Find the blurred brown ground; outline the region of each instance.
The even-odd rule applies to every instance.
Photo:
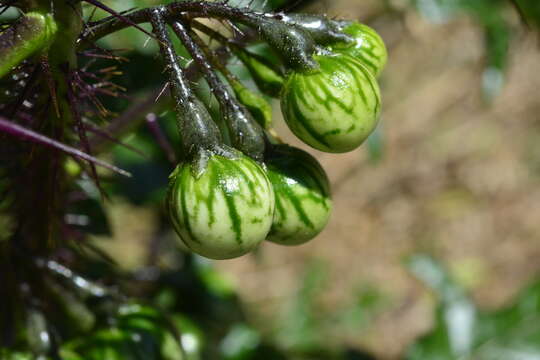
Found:
[[[485,309],[501,306],[540,270],[540,56],[535,36],[524,31],[513,39],[506,87],[490,106],[481,98],[481,73],[484,61],[482,32],[472,21],[464,17],[442,25],[428,23],[412,9],[400,14],[379,14],[381,2],[336,0],[325,4],[327,14],[366,20],[381,33],[389,48],[389,63],[380,81],[383,97],[382,129],[385,145],[383,160],[374,165],[369,162],[365,148],[342,155],[324,154],[310,150],[291,135],[279,118],[277,128],[286,140],[315,154],[323,164],[333,184],[334,212],[329,225],[317,239],[301,247],[291,248],[265,243],[258,257],[247,257],[218,263],[219,267],[237,281],[240,294],[257,324],[267,328],[276,325],[277,314],[282,314],[298,290],[303,274],[313,257],[328,264],[328,282],[316,302],[321,316],[333,316],[333,312],[351,300],[352,291],[363,283],[375,285],[388,301],[360,331],[330,331],[327,338],[331,342],[362,346],[384,359],[396,359],[408,344],[431,327],[434,301],[420,284],[410,276],[403,265],[404,256],[418,252],[428,252],[444,260],[459,280],[471,289],[473,296]],[[277,105],[274,113],[279,117]]]

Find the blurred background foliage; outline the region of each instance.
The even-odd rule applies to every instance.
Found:
[[[129,98],[103,98],[106,107],[119,114],[123,143],[134,149],[93,138],[104,158],[133,173],[132,179],[117,178],[104,171],[104,186],[111,199],[103,203],[91,180],[82,178],[78,186],[92,198],[74,204],[70,218],[90,235],[97,252],[107,254],[113,263],[96,262],[80,265],[97,280],[110,269],[124,280],[123,290],[160,309],[181,335],[185,359],[274,359],[421,359],[540,360],[540,285],[538,281],[540,246],[540,146],[540,77],[537,29],[540,25],[540,2],[536,0],[355,0],[320,1],[254,0],[249,5],[257,9],[277,9],[316,12],[363,21],[376,28],[388,44],[390,63],[381,80],[385,108],[381,125],[363,149],[338,157],[312,151],[326,167],[333,185],[336,213],[327,230],[310,244],[295,249],[266,244],[256,254],[237,260],[214,262],[183,252],[165,217],[162,203],[178,140],[172,111],[166,95],[156,100],[164,82],[154,43],[138,30],[127,29],[103,39],[98,45],[110,49],[122,49],[120,60],[83,60],[88,67],[117,66],[121,72],[114,81],[129,90]],[[89,359],[118,359],[127,342],[114,328],[106,327],[82,342],[70,344],[72,350],[85,349]],[[128,345],[138,349],[129,358],[155,359],[150,349],[164,345],[151,342],[164,337],[145,327],[149,341]],[[143,0],[111,1],[105,3],[119,11],[171,1]],[[276,127],[286,140],[302,147],[286,129],[274,104]],[[215,113],[218,109],[204,82],[197,91]],[[255,88],[237,59],[230,61],[234,73]],[[97,343],[108,346],[111,350],[93,351]],[[230,0],[238,6],[248,5],[249,0]],[[94,20],[106,15],[99,10],[92,14]],[[2,15],[4,20],[17,15],[9,11]],[[134,326],[119,321],[116,327]],[[32,358],[21,353],[16,359]]]

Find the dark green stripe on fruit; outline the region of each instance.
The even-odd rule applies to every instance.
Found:
[[[180,199],[185,228],[189,235],[192,240],[196,242],[199,242],[194,235],[192,229],[190,222],[190,217],[191,215],[187,206],[186,196],[189,190],[185,189],[184,191],[180,191]],[[191,176],[191,172],[187,168],[179,174],[181,175],[180,182],[184,184],[184,186],[189,186],[189,177]],[[176,188],[179,190],[181,189],[182,185],[181,185]]]
[[[295,134],[301,139],[310,145],[320,150],[334,152],[340,152],[349,151],[360,145],[374,128],[377,121],[380,108],[380,96],[377,84],[370,70],[363,65],[359,60],[345,54],[316,56],[320,66],[319,71],[293,73],[288,78],[281,96],[283,113],[287,123]]]
[[[312,238],[321,231],[326,224],[330,209],[330,196],[328,179],[322,168],[314,158],[302,150],[284,145],[273,146],[272,152],[267,156],[266,161],[268,168],[268,176],[273,185],[276,198],[276,210],[272,227],[267,240],[280,244],[289,245],[300,244]]]
[[[179,171],[175,172],[174,182],[169,193],[169,211],[176,230],[186,245],[194,251],[204,256],[216,259],[224,259],[243,255],[251,250],[266,237],[271,225],[275,199],[271,185],[263,169],[254,161],[243,155],[233,159],[214,154],[210,154],[206,168],[200,176],[193,176],[190,163],[183,164]]]
[[[378,76],[385,66],[387,59],[387,51],[384,43],[382,39],[375,30],[365,25],[356,22],[352,22],[344,28],[343,32],[352,37],[354,41],[346,43],[335,43],[329,48],[333,51],[346,53],[358,59],[376,76]]]

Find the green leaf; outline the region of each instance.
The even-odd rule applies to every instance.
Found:
[[[224,359],[229,360],[238,360],[250,358],[250,354],[255,351],[261,340],[259,333],[244,324],[237,324],[232,327],[222,342],[220,347]]]
[[[11,350],[3,348],[0,348],[0,359],[5,360],[34,360],[35,357],[32,354],[28,353],[16,352],[12,352]]]
[[[65,346],[65,350],[79,355],[86,360],[184,360],[184,355],[182,349],[170,331],[165,319],[161,313],[153,308],[134,303],[136,304],[126,304],[120,307],[116,319],[116,326],[99,330],[88,336],[73,341]]]
[[[432,288],[439,301],[436,311],[435,326],[431,332],[420,339],[408,349],[405,359],[411,360],[422,359],[448,360],[452,359],[475,360],[535,360],[540,359],[540,282],[534,283],[519,295],[510,306],[496,311],[488,312],[479,312],[461,287],[453,281],[445,270],[433,259],[422,255],[412,257],[408,263],[409,269],[419,278]]]
[[[367,142],[367,148],[369,159],[372,164],[376,164],[380,162],[384,155],[384,140],[380,124],[379,122],[379,126],[376,127],[372,134],[368,137]]]
[[[540,27],[540,2],[537,0],[515,0],[515,3],[518,7],[521,13],[524,17],[526,21],[527,21],[532,25],[536,25],[534,26]]]
[[[435,329],[429,334],[424,337],[408,351],[406,359],[455,359],[470,353],[474,340],[474,329],[477,319],[477,312],[475,306],[466,295],[464,290],[452,280],[444,268],[432,258],[422,255],[418,255],[410,258],[407,264],[410,271],[432,289],[439,301],[436,311],[436,322]]]
[[[205,344],[204,333],[190,318],[182,314],[174,314],[171,320],[180,333],[182,346],[186,355],[186,360],[197,360],[201,358],[201,354]]]

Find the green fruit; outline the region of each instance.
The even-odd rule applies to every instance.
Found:
[[[353,38],[353,42],[347,43],[339,42],[331,46],[332,51],[338,52],[342,52],[357,58],[370,70],[375,77],[378,77],[386,65],[388,55],[386,47],[383,40],[377,32],[369,26],[356,22],[352,22],[342,30],[343,32]]]
[[[267,240],[284,245],[296,245],[304,243],[313,238],[323,230],[329,219],[332,205],[329,182],[325,172],[316,159],[306,152],[297,148],[284,145],[274,147],[272,153],[266,160],[268,176],[274,188],[276,208],[274,214],[273,223]]]
[[[203,256],[214,259],[226,259],[241,256],[251,251],[266,237],[271,225],[274,208],[274,196],[272,187],[263,169],[250,158],[238,153],[234,159],[207,152],[208,157],[205,170],[199,174],[193,174],[193,164],[187,162],[180,164],[171,176],[168,198],[169,213],[176,231],[184,243],[193,251]]]
[[[299,71],[290,73],[287,79],[281,94],[281,108],[285,119],[289,127],[296,136],[309,145],[319,150],[334,153],[340,153],[350,151],[362,144],[376,127],[378,121],[381,104],[379,88],[375,79],[369,70],[358,60],[346,54],[328,54],[314,56],[320,67],[316,70],[304,72]]]

